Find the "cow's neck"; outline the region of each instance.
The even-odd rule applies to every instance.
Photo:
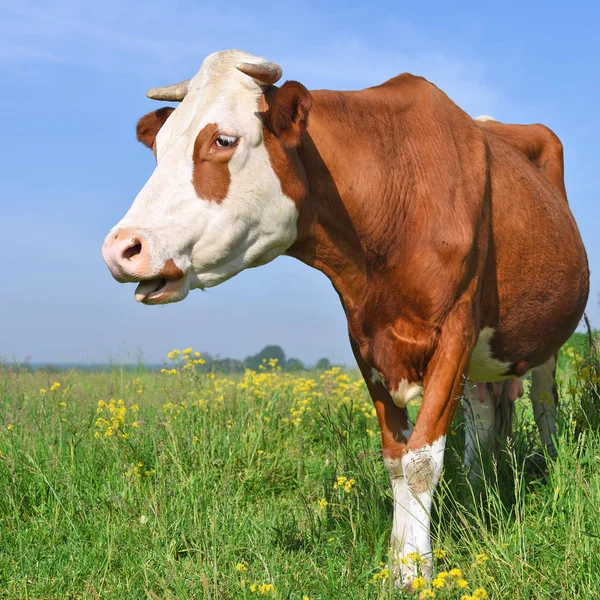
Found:
[[[358,341],[373,324],[365,322],[368,318],[369,295],[373,294],[373,286],[368,284],[375,278],[382,277],[386,262],[387,237],[393,239],[398,232],[391,230],[401,228],[401,219],[397,225],[382,222],[385,207],[379,205],[381,194],[378,195],[376,173],[371,174],[367,148],[361,157],[356,154],[361,134],[345,124],[344,131],[336,130],[337,124],[329,119],[326,109],[320,111],[317,100],[308,133],[304,137],[298,153],[308,180],[308,193],[302,205],[298,226],[298,240],[289,250],[288,254],[321,271],[331,280],[342,301],[347,314],[351,331]],[[343,143],[346,133],[355,137],[345,148]]]
[[[367,293],[367,278],[368,264],[357,235],[343,205],[329,199],[321,206],[311,198],[310,203],[310,210],[303,210],[299,222],[299,237],[296,243],[288,250],[288,254],[317,269],[327,276],[340,296],[348,316],[352,320]]]
[[[288,253],[324,273],[332,282],[334,286],[345,302],[351,302],[364,294],[365,289],[367,265],[361,242],[352,219],[333,181],[328,174],[319,156],[312,151],[301,157],[306,170],[310,191],[303,203],[298,224],[298,239]]]

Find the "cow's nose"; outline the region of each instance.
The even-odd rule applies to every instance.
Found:
[[[137,281],[148,276],[147,270],[149,261],[147,240],[140,233],[127,229],[121,229],[108,235],[103,245],[102,252],[103,257],[113,277],[120,282],[128,282]]]

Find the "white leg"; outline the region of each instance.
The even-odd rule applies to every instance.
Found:
[[[485,384],[474,384],[468,381],[464,388],[465,407],[465,435],[464,462],[470,478],[481,472],[481,457],[491,451],[494,428],[494,417],[495,413],[493,399]]]
[[[557,399],[555,395],[554,379],[556,363],[553,357],[532,371],[532,382],[530,392],[534,416],[539,432],[541,440],[550,455],[556,455],[556,450],[554,443],[554,438],[556,434],[556,411]]]
[[[430,445],[426,445],[416,450],[408,451],[401,460],[387,461],[387,465],[390,472],[394,497],[394,516],[391,543],[391,554],[394,574],[397,578],[397,585],[404,585],[416,577],[419,573],[426,577],[430,577],[432,572],[432,559],[430,539],[430,518],[433,494],[442,470],[445,445],[444,435]]]

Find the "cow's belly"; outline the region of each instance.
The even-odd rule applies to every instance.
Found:
[[[469,379],[474,382],[490,382],[508,379],[515,376],[510,371],[511,363],[493,358],[490,342],[496,331],[490,327],[486,327],[481,330],[475,347],[471,355],[468,374]]]

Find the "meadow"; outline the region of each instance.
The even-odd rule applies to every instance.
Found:
[[[463,424],[458,417],[449,437],[445,468],[436,498],[432,526],[435,572],[433,581],[416,580],[414,589],[396,590],[386,567],[392,512],[390,483],[380,458],[380,442],[374,410],[358,373],[337,368],[293,374],[282,372],[274,360],[240,377],[211,373],[192,349],[171,352],[162,372],[113,369],[104,373],[31,371],[14,364],[0,367],[0,598],[45,599],[225,599],[356,600],[396,598],[481,599],[600,599],[600,379],[584,356],[580,338],[563,349],[560,362],[561,388],[557,457],[544,461],[528,398],[519,401],[513,437],[496,459],[485,457],[485,477],[471,485],[462,466]],[[413,418],[418,410],[418,400],[410,408]]]

